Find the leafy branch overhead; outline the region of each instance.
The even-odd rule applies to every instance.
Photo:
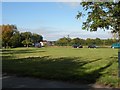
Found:
[[[77,19],[81,18],[83,16],[85,17],[86,15],[87,18],[85,22],[83,22],[83,24],[82,28],[88,30],[93,31],[97,31],[98,29],[98,28],[106,30],[111,29],[113,33],[117,33],[118,31],[120,37],[120,1],[118,2],[81,2],[80,5],[82,5],[83,9],[83,11],[87,11],[85,13],[80,11],[78,12]]]

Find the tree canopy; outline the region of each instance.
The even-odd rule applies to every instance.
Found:
[[[87,11],[85,12],[79,11],[77,16],[75,17],[78,19],[82,17],[85,17],[86,15],[87,18],[85,22],[83,22],[83,24],[82,28],[88,30],[93,31],[97,31],[98,29],[111,30],[112,30],[112,33],[118,33],[119,35],[119,39],[120,37],[120,1],[118,2],[81,2],[80,4],[83,8],[84,11]]]
[[[12,37],[15,33],[17,31],[17,27],[14,25],[8,25],[10,24],[1,26],[2,28],[2,45],[5,46],[5,49],[7,45],[8,47],[10,43],[10,41]]]

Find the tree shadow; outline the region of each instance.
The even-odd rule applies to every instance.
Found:
[[[50,56],[47,56],[43,57],[32,57],[28,58],[16,59],[10,60],[10,58],[8,59],[3,60],[3,66],[2,64],[3,73],[12,73],[17,75],[18,76],[26,76],[40,78],[45,79],[56,80],[72,82],[76,83],[87,84],[95,83],[102,75],[102,73],[100,73],[112,65],[111,61],[104,66],[102,66],[95,70],[88,73],[88,72],[85,71],[90,69],[85,66],[86,65],[101,60],[101,58],[94,60],[91,61],[83,60],[83,58],[77,57],[72,57],[74,58],[68,57],[54,58],[48,57]]]
[[[85,80],[87,84],[88,83],[95,83],[102,75],[102,73],[100,72],[102,72],[113,64],[114,63],[110,62],[109,63],[102,67],[100,67],[100,68],[89,73],[84,75],[82,79],[83,80]]]
[[[3,62],[3,60],[11,60],[13,60],[11,59],[15,56],[6,55],[5,56],[1,56]]]
[[[4,49],[2,50],[2,54],[18,54],[31,53],[41,52],[45,52],[45,50],[35,49],[26,49],[28,48],[21,50],[14,50]]]

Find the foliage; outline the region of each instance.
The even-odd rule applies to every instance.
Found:
[[[27,47],[33,43],[28,39],[25,40],[24,41],[23,39],[22,44],[24,44],[24,46],[28,46]]]
[[[17,28],[17,26],[13,25],[8,25],[10,24],[6,25],[0,25],[1,30],[0,28],[1,32],[0,38],[3,38],[1,39],[2,45],[2,47],[6,47],[4,48],[9,47],[20,47],[24,45],[28,47],[30,45],[33,43],[39,42],[43,40],[43,37],[40,35],[35,33],[27,32],[20,33]]]
[[[25,33],[21,33],[21,35],[24,39],[22,42],[22,44],[26,45],[27,47],[32,44],[31,37],[32,37],[32,33],[30,32],[23,32]]]
[[[80,44],[80,39],[79,38],[76,38],[72,39],[71,43],[74,44],[79,44],[80,46],[81,42]]]
[[[106,45],[110,45],[110,46],[114,43],[118,42],[118,40],[116,39],[102,39],[98,38],[94,39],[89,38],[85,39],[87,40],[79,38],[68,39],[70,40],[69,42],[67,38],[63,37],[65,38],[61,38],[55,42],[55,45],[61,46],[65,46],[69,45],[70,46],[74,44],[83,45],[88,45],[93,44],[102,46]]]
[[[31,38],[33,43],[36,44],[34,43],[39,42],[43,40],[43,37],[41,35],[34,33],[33,33]]]
[[[19,31],[15,31],[11,38],[10,37],[10,42],[9,42],[11,47],[19,47],[21,44],[21,39]]]
[[[14,25],[8,25],[10,24],[6,25],[3,25],[2,28],[2,45],[5,46],[5,49],[7,45],[8,47],[10,43],[10,40],[17,29],[18,28]]]
[[[119,38],[120,36],[120,1],[116,2],[81,2],[81,6],[83,7],[84,11],[86,11],[87,14],[86,14],[83,12],[78,12],[77,19],[83,16],[87,16],[87,18],[85,22],[83,22],[83,29],[86,29],[92,31],[97,31],[97,29],[105,29],[103,30],[108,29],[106,30],[111,29],[112,29],[112,32],[119,33]]]
[[[57,42],[56,40],[56,45],[62,46],[66,46],[70,44],[68,43],[72,40],[70,38],[62,37],[64,38],[60,38]]]
[[[22,39],[23,39],[22,43],[28,47],[30,44],[31,46],[33,42],[34,46],[36,42],[37,43],[43,40],[43,37],[41,35],[34,33],[33,34],[30,32],[23,32],[25,33],[21,33]]]

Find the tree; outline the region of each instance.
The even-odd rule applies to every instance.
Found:
[[[0,24],[0,48],[2,48],[2,26]]]
[[[70,38],[62,37],[64,38],[60,38],[56,43],[56,45],[62,46],[66,46],[70,44],[71,39]]]
[[[2,25],[2,45],[6,48],[8,45],[9,47],[11,37],[12,37],[14,33],[17,29],[15,25],[11,25],[7,24],[9,25]]]
[[[80,45],[81,43],[79,38],[76,38],[72,39],[71,43],[73,44],[77,44]]]
[[[113,32],[111,33],[113,41],[114,42],[116,42],[118,39],[118,33]]]
[[[83,22],[83,29],[86,29],[92,31],[97,31],[99,28],[102,29],[106,30],[111,29],[113,33],[118,33],[119,43],[120,41],[120,1],[116,2],[84,2],[80,3],[82,6],[85,12],[86,11],[87,11],[86,14],[82,12],[78,12],[77,19],[78,19],[83,16],[86,16],[87,15],[87,18],[85,22]],[[118,53],[119,69],[119,78],[120,76],[120,49]]]
[[[119,33],[119,39],[120,37],[120,1],[118,2],[84,2],[80,3],[83,7],[84,11],[87,11],[87,18],[85,22],[83,22],[83,29],[86,29],[92,31],[96,31],[100,28],[101,29],[105,29],[103,30],[108,29],[106,30],[111,29],[112,29],[112,32]],[[83,17],[81,16],[86,16],[86,14],[82,12],[78,12],[77,19]]]
[[[10,37],[10,42],[9,42],[11,47],[17,47],[21,46],[21,37],[19,31],[14,31],[14,32],[11,38]]]
[[[31,38],[33,43],[34,43],[34,44],[38,42],[43,41],[43,37],[41,35],[34,33],[33,33]]]
[[[25,33],[21,33],[21,35],[23,39],[22,44],[26,45],[27,47],[32,44],[32,39],[31,41],[32,33],[30,32],[23,32]]]
[[[85,45],[85,40],[84,39],[80,39],[80,43],[83,45]]]
[[[95,41],[96,45],[100,45],[102,43],[100,38],[96,38]]]
[[[88,38],[86,40],[86,45],[95,44],[96,44],[94,39]]]
[[[10,47],[19,47],[24,45],[28,46],[27,47],[33,43],[39,42],[43,40],[43,39],[42,35],[37,34],[35,33],[27,32],[19,33],[18,29],[17,31],[17,26],[13,25],[8,25],[10,24],[6,25],[0,25],[0,34],[1,32],[0,37],[0,42],[1,40],[0,44],[2,44],[2,46],[0,46],[0,48],[5,47],[5,48],[9,46]]]

